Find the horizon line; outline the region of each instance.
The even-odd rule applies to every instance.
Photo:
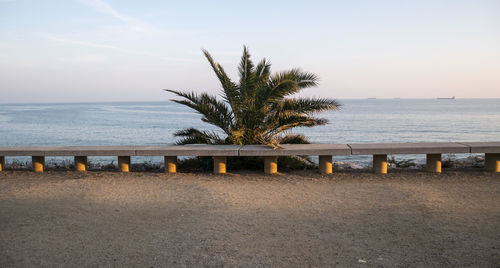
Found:
[[[146,102],[151,103],[156,103],[171,102],[171,100],[160,100],[162,101],[156,100],[112,100],[108,101],[67,101],[45,102],[0,102],[0,105],[10,105],[33,104],[81,104],[102,103],[142,103]],[[397,100],[440,100],[441,97],[427,98],[414,98],[392,97],[384,97],[380,98],[376,97],[362,97],[356,98],[350,97],[352,98],[332,98],[338,100]],[[500,97],[494,97],[488,98],[490,97],[470,98],[457,98],[456,96],[454,100],[469,100],[474,99],[478,100],[483,99],[489,99],[493,100],[496,99],[500,99]]]

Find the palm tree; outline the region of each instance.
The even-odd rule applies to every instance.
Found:
[[[317,86],[318,78],[315,74],[304,72],[299,69],[293,69],[272,74],[270,69],[271,65],[266,59],[261,60],[255,67],[245,46],[239,67],[239,83],[234,82],[230,79],[221,65],[214,60],[207,50],[203,50],[204,54],[214,71],[222,86],[221,99],[205,93],[183,92],[172,90],[165,90],[173,93],[182,98],[181,100],[171,100],[189,107],[202,115],[202,121],[214,125],[222,130],[223,136],[216,132],[189,128],[178,131],[173,135],[183,138],[176,144],[267,144],[275,147],[285,143],[309,143],[304,136],[290,133],[292,129],[298,127],[310,127],[324,125],[328,122],[326,119],[313,117],[316,113],[329,110],[336,110],[340,108],[340,104],[336,100],[327,98],[292,98],[291,96],[306,88]]]

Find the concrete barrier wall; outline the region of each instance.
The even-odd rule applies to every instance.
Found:
[[[373,155],[373,164],[374,172],[383,174],[387,173],[387,155],[398,154],[427,154],[427,170],[431,172],[441,172],[441,153],[485,153],[485,168],[494,172],[500,172],[500,142],[433,142],[423,143],[361,143],[339,144],[284,144],[277,148],[264,145],[183,145],[159,146],[61,146],[39,147],[0,147],[0,172],[4,167],[5,157],[12,156],[32,156],[33,171],[38,172],[43,172],[45,163],[45,156],[75,156],[75,166],[78,171],[86,171],[87,161],[87,156],[117,156],[119,169],[123,172],[129,172],[130,156],[165,156],[166,171],[170,173],[176,173],[177,156],[214,156],[214,173],[226,173],[226,156],[258,156],[264,158],[265,172],[270,174],[277,173],[277,156],[315,155],[320,157],[319,168],[322,173],[328,174],[332,173],[332,155]]]

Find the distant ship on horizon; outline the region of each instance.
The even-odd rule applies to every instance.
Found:
[[[455,96],[453,96],[449,98],[439,98],[439,97],[436,99],[455,99]]]

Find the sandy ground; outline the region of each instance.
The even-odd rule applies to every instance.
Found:
[[[347,171],[325,176],[308,171],[266,176],[259,173],[243,173],[226,175],[141,173],[91,172],[84,174],[56,171],[37,174],[25,171],[0,171],[0,267],[59,266],[68,267],[81,266],[130,267],[239,266],[256,267],[260,266],[301,267],[307,266],[414,267],[470,266],[477,267],[500,267],[500,175],[480,171],[447,171],[441,175],[409,170],[393,172],[385,176],[356,171]]]

